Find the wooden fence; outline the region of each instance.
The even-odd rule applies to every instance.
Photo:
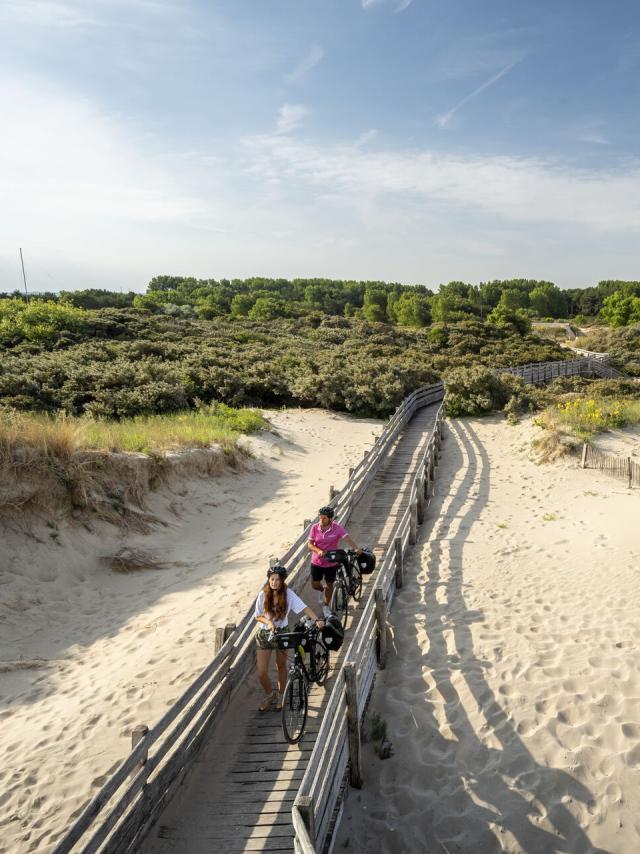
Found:
[[[238,626],[229,626],[218,635],[219,648],[211,662],[151,730],[143,725],[133,731],[131,753],[92,800],[54,848],[52,854],[65,854],[69,852],[122,854],[136,850],[174,794],[219,718],[255,664],[254,638],[255,623],[251,607]],[[417,409],[443,400],[444,384],[439,383],[417,390],[408,396],[397,409],[371,450],[351,473],[342,491],[333,494],[330,501],[341,521],[347,521],[353,509],[390,453],[400,434]],[[305,582],[308,555],[307,542],[311,521],[305,519],[303,533],[280,560],[290,568],[289,584],[298,592]],[[408,535],[415,541],[416,513],[424,513],[424,495],[416,498],[419,510],[411,510]],[[370,627],[370,608],[365,616]],[[384,560],[383,567],[388,567],[390,561]]]
[[[582,467],[599,469],[618,477],[626,479],[628,487],[636,486],[640,486],[640,464],[629,457],[621,457],[606,453],[594,447],[588,443],[584,443],[582,453]]]
[[[559,377],[576,376],[595,376],[600,378],[623,379],[629,378],[609,365],[599,360],[590,358],[579,359],[560,361],[528,364],[516,367],[499,369],[499,373],[509,373],[521,377],[525,383],[536,384],[545,384]]]
[[[362,783],[360,752],[361,740],[360,731],[368,698],[373,686],[376,669],[385,667],[387,642],[387,614],[392,605],[396,590],[402,586],[404,561],[408,548],[416,542],[418,525],[423,522],[431,496],[443,427],[443,405],[440,405],[428,444],[416,467],[411,488],[410,502],[394,533],[394,548],[388,551],[378,571],[327,705],[316,741],[293,807],[293,823],[295,834],[295,847],[297,854],[311,854],[324,851],[336,823],[347,768],[350,785],[360,787]]]
[[[605,352],[605,353],[593,351],[586,350],[582,348],[573,347],[569,347],[572,351],[583,357],[588,359],[593,360],[604,362],[608,362],[611,357],[609,353]]]

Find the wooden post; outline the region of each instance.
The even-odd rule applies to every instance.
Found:
[[[417,497],[411,502],[410,515],[410,521],[409,542],[411,545],[415,545],[417,541]]]
[[[582,455],[581,466],[583,469],[586,468],[587,452],[588,446],[587,442],[583,443]]]
[[[310,526],[311,522],[311,520],[309,519],[304,519],[303,522],[303,530],[305,530]]]
[[[132,751],[136,748],[140,741],[142,741],[149,732],[149,727],[146,725],[137,725],[132,731],[131,735]],[[144,766],[147,761],[147,753],[145,752],[140,761],[139,766],[140,767]]]
[[[417,520],[418,524],[422,525],[424,521],[425,515],[425,504],[424,493],[423,489],[418,489],[416,495]]]
[[[236,628],[236,623],[227,623],[224,629],[224,642],[235,632]]]
[[[331,502],[337,493],[337,491],[333,485],[332,484],[329,488],[329,501]]]
[[[394,537],[395,559],[395,572],[396,588],[400,589],[403,586],[404,572],[402,546],[402,541],[400,537]]]
[[[628,485],[629,490],[632,486],[632,475],[631,458],[627,456],[627,465]]]
[[[218,653],[224,644],[225,636],[224,638],[225,630],[223,627],[215,627],[214,632],[214,639],[213,650],[214,658]]]
[[[387,651],[387,606],[382,586],[377,586],[374,592],[376,618],[378,633],[377,655],[379,669],[384,669],[386,665]]]
[[[361,742],[360,721],[357,697],[357,690],[356,669],[353,662],[346,662],[343,667],[346,691],[348,736],[349,760],[349,782],[355,788],[362,788],[361,754]]]
[[[298,795],[296,799],[295,804],[305,825],[310,839],[315,848],[316,831],[315,826],[314,800],[312,796]]]
[[[351,467],[348,470],[348,477],[350,480],[353,475],[354,469],[355,468]]]
[[[433,444],[429,453],[429,478],[432,482],[435,478],[435,464],[434,459],[435,455],[434,450]]]

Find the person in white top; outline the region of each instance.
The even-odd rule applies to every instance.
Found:
[[[270,635],[287,629],[289,611],[299,614],[303,612],[321,627],[324,623],[285,583],[287,572],[285,566],[277,565],[270,568],[267,573],[267,582],[257,597],[255,607],[255,617],[258,625],[256,633],[258,677],[266,695],[259,707],[260,712],[266,712],[277,698],[268,671],[272,650],[276,649],[276,662],[278,673],[278,685],[281,698],[284,692],[287,675],[287,650],[279,650]],[[275,708],[281,709],[281,699]]]

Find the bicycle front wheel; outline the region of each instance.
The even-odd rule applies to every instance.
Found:
[[[297,743],[303,735],[306,723],[308,706],[307,684],[303,675],[298,669],[290,674],[285,689],[282,702],[282,725],[285,738],[291,744]]]
[[[325,647],[323,643],[316,641],[314,653],[316,674],[315,682],[319,685],[323,685],[326,681],[329,671],[329,650]]]
[[[338,617],[343,628],[346,628],[347,617],[348,613],[348,593],[346,585],[344,581],[340,579],[335,584],[331,600],[330,608]]]
[[[354,568],[352,571],[352,577],[351,582],[352,594],[354,601],[359,601],[361,597],[362,593],[362,576],[358,568]]]

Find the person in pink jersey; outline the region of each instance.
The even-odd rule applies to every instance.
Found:
[[[326,552],[340,548],[340,542],[344,539],[348,546],[360,554],[362,550],[355,543],[344,527],[334,521],[334,509],[328,505],[319,509],[319,522],[312,526],[307,544],[309,549],[312,553],[311,562],[311,579],[312,587],[320,592],[324,590],[323,599],[323,605],[328,606],[331,600],[337,569],[339,563],[332,562],[325,557]]]

